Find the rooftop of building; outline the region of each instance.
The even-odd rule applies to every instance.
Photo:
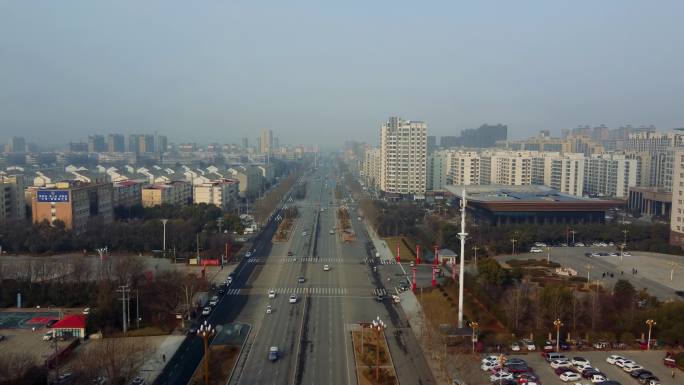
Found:
[[[82,314],[75,314],[66,316],[61,320],[56,323],[52,326],[52,329],[82,329],[86,327],[86,316]]]
[[[460,198],[464,187],[469,201],[492,202],[537,202],[541,203],[548,202],[599,202],[602,200],[591,198],[579,197],[561,193],[556,190],[546,186],[540,185],[509,186],[507,185],[476,185],[462,186],[446,185],[445,188],[448,192]]]

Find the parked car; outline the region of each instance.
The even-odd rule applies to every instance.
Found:
[[[142,377],[136,377],[131,381],[130,385],[145,385],[146,382],[145,381]]]
[[[568,372],[570,371],[566,372],[565,372],[560,375],[560,379],[565,382],[576,381],[582,380],[579,374],[574,372]]]
[[[555,374],[559,376],[564,373],[570,371],[572,372],[573,371],[571,368],[565,367],[560,367],[553,370]]]
[[[615,365],[617,360],[624,360],[624,357],[617,355],[611,355],[607,357],[606,360],[607,363]]]
[[[602,374],[594,374],[588,379],[593,383],[602,383],[606,381],[608,381],[607,377]]]
[[[531,247],[530,249],[530,253],[541,253],[544,251],[541,248],[537,247]]]
[[[533,341],[525,341],[525,346],[528,351],[534,351],[536,350],[536,346]]]
[[[204,316],[208,316],[211,312],[212,308],[208,306],[206,307],[204,307],[201,314]]]
[[[570,361],[566,360],[552,360],[550,364],[551,368],[557,369],[558,368],[568,368],[572,367],[572,363]]]
[[[305,282],[305,278],[303,276],[299,276],[301,277],[298,277],[298,283],[303,283]]]
[[[675,355],[671,352],[667,352],[664,358],[663,359],[663,363],[666,367],[673,368],[676,366],[676,362],[674,356]]]
[[[496,361],[486,361],[481,364],[481,370],[488,372],[498,368],[500,367],[498,362]]]
[[[640,369],[638,370],[634,370],[629,373],[631,377],[638,379],[642,374],[646,376],[652,375],[652,372],[649,371],[645,369]]]
[[[521,350],[521,349],[520,345],[516,342],[513,342],[510,347],[511,351],[513,351],[517,352]]]
[[[491,382],[497,382],[503,380],[512,380],[514,376],[510,373],[504,371],[500,371],[491,375],[490,376],[489,378]]]
[[[323,266],[323,270],[326,271],[330,271],[330,266],[326,264],[326,265]]]
[[[53,332],[47,332],[42,336],[42,340],[45,341],[49,341],[53,339]]]
[[[622,368],[625,372],[630,373],[637,370],[641,370],[644,369],[643,366],[640,365],[636,363],[625,363]]]

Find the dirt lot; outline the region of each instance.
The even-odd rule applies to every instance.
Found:
[[[4,355],[23,353],[28,353],[32,355],[37,364],[42,364],[47,357],[55,351],[55,346],[53,342],[43,341],[42,337],[46,330],[50,330],[45,328],[38,328],[34,331],[31,329],[1,329],[0,332],[6,338],[0,344],[0,361]],[[57,342],[59,348],[65,346],[70,342]]]

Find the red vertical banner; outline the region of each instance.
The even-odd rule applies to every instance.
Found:
[[[412,270],[413,275],[412,286],[412,290],[415,292],[417,288],[416,273],[416,269],[415,265]]]
[[[434,254],[433,265],[435,266],[439,265],[439,260],[438,247],[436,244],[434,247]]]
[[[397,243],[397,247],[396,260],[398,262],[400,262],[400,247],[399,243]]]
[[[433,288],[436,287],[437,283],[436,278],[436,266],[433,266],[432,269],[432,286]]]
[[[420,255],[420,245],[417,244],[416,247],[416,263],[418,266],[421,262]]]

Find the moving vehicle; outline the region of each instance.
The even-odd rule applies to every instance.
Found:
[[[212,308],[207,306],[208,307],[204,307],[201,314],[204,316],[208,316],[211,312]]]
[[[330,271],[330,266],[326,264],[326,265],[323,266],[323,270],[326,271]]]
[[[297,295],[293,293],[293,294],[290,295],[289,299],[289,303],[294,304],[297,302]]]
[[[278,347],[274,346],[271,346],[268,353],[268,359],[273,362],[277,360],[279,357],[279,352]]]
[[[298,277],[298,283],[303,283],[305,282],[305,278],[303,276],[299,276],[301,277]]]
[[[271,299],[276,297],[276,294],[274,290],[270,290],[268,293],[268,298]]]
[[[213,296],[212,296],[209,302],[209,306],[216,306],[218,304],[219,298],[219,297],[215,295]]]
[[[334,230],[331,229],[329,232],[330,235],[334,235],[335,231],[334,233]]]
[[[272,307],[271,305],[267,305],[266,310],[266,314],[271,314],[272,312]]]
[[[539,247],[534,247],[530,248],[530,253],[541,253],[544,251]]]

